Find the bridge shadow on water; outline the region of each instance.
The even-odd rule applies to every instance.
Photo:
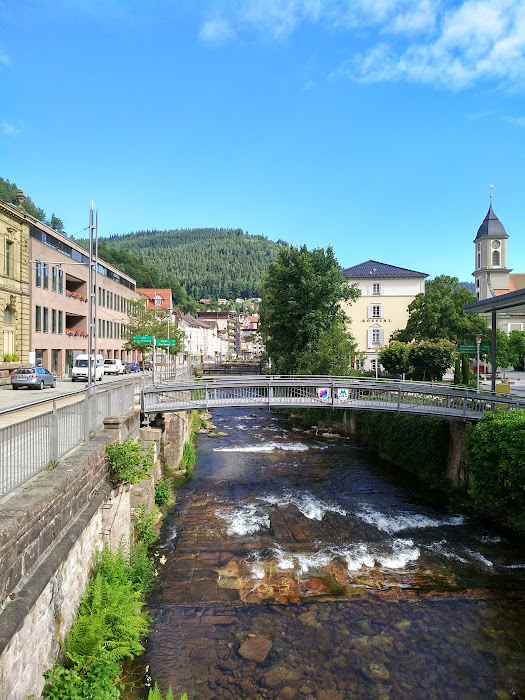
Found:
[[[194,478],[185,484],[163,528],[157,552],[167,557],[148,605],[155,620],[143,660],[165,693],[170,684],[176,697],[186,691],[189,700],[221,698],[336,700],[343,698],[448,698],[453,699],[525,697],[525,652],[522,630],[525,623],[525,547],[523,539],[478,521],[448,504],[444,497],[421,487],[417,482],[350,441],[333,442],[291,430],[292,421],[261,409],[250,415],[226,408],[213,414],[214,422],[227,437],[199,436],[198,455]]]

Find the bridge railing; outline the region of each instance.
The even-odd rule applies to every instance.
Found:
[[[430,413],[474,419],[480,418],[486,410],[525,408],[525,399],[498,397],[487,392],[477,393],[467,389],[427,383],[378,381],[369,379],[333,377],[272,377],[233,378],[207,381],[181,382],[163,387],[158,386],[146,388],[142,394],[142,410],[144,414],[164,411],[187,410],[193,408],[214,408],[222,406],[268,406],[348,408],[376,409],[417,413]]]

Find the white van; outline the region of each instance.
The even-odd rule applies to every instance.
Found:
[[[72,371],[72,382],[79,381],[88,381],[88,354],[79,354],[75,359]],[[95,364],[93,355],[91,356],[92,372],[92,376],[95,380],[102,381],[104,373],[104,361],[102,355],[98,354],[96,357],[96,366]]]
[[[113,374],[120,375],[124,374],[124,367],[122,361],[119,359],[106,358],[104,361],[104,374]]]

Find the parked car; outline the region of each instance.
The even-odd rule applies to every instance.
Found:
[[[123,369],[123,373],[126,374],[130,373],[131,371],[130,367],[130,363],[126,362],[123,362],[122,365]]]
[[[11,379],[11,384],[14,391],[21,387],[25,387],[34,388],[42,390],[47,386],[52,388],[56,387],[56,376],[43,367],[29,366],[24,366],[16,369],[12,374]]]
[[[141,370],[145,371],[148,370],[152,370],[152,362],[149,360],[143,360],[139,362],[139,366]]]
[[[89,366],[88,365],[88,354],[79,354],[75,359],[71,375],[72,382],[81,381],[88,381]],[[92,379],[102,381],[104,373],[104,362],[101,353],[96,355],[96,364],[94,355],[91,356],[91,365]]]
[[[128,372],[139,372],[140,370],[140,368],[138,364],[134,362],[128,362],[126,363],[125,363],[128,368]]]
[[[119,375],[124,373],[124,369],[122,361],[120,359],[116,359],[106,358],[104,361],[104,374],[114,374]]]

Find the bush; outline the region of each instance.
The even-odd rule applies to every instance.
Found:
[[[117,442],[111,443],[106,449],[106,459],[109,465],[110,479],[116,484],[125,483],[134,484],[138,483],[147,476],[153,465],[153,445],[146,451],[143,450],[140,440],[134,440],[129,436],[121,443]]]
[[[170,504],[172,500],[172,493],[171,488],[169,482],[163,479],[156,484],[155,489],[155,504],[159,506],[166,505]]]
[[[51,670],[44,673],[45,683],[42,693],[42,697],[51,700],[83,700],[90,697],[95,697],[99,700],[112,700],[120,697],[119,684],[114,681],[118,676],[120,665],[111,656],[111,652],[101,649],[93,657],[87,658],[77,654],[70,654],[69,659],[70,665],[69,669],[57,663]]]
[[[187,478],[192,475],[196,457],[194,445],[190,440],[184,444],[183,453],[180,464],[180,469],[185,470]]]
[[[525,461],[523,456],[525,452],[525,409],[493,413],[486,413],[478,423],[469,427],[466,446],[466,465],[473,482],[469,492],[474,499],[478,507],[489,510],[525,533]]]
[[[138,506],[133,526],[134,527],[135,539],[137,543],[143,543],[147,546],[153,543],[157,538],[157,534],[154,528],[155,514],[155,509],[148,513],[145,505],[143,504]]]

